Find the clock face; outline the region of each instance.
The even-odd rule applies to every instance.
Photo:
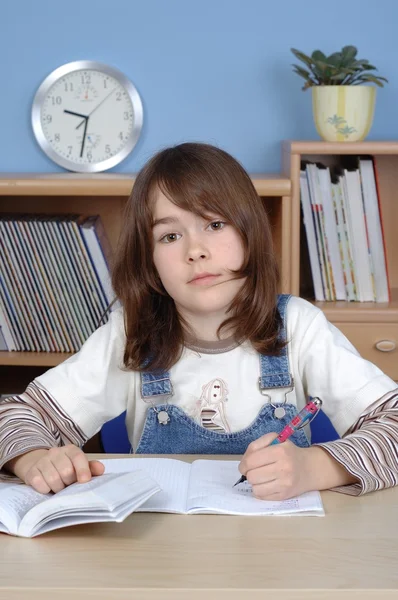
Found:
[[[122,73],[111,67],[92,61],[79,61],[64,65],[49,75],[40,86],[34,99],[32,111],[32,125],[37,141],[45,153],[56,163],[72,171],[85,172],[98,172],[111,168],[123,160],[131,151],[137,142],[142,126],[143,113],[141,100],[135,87]]]

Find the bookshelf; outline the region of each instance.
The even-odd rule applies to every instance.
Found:
[[[1,174],[0,179],[0,213],[45,214],[69,214],[100,215],[112,248],[115,248],[122,223],[123,210],[134,183],[134,177],[129,175],[109,174],[88,175],[72,174]],[[291,183],[289,178],[279,175],[252,175],[252,181],[271,220],[274,244],[279,261],[281,272],[281,292],[288,293],[291,289],[291,220],[292,212],[290,202]],[[44,352],[10,352],[0,351],[0,393],[21,392],[34,377],[65,360],[71,354]]]
[[[291,293],[307,298],[311,285],[311,275],[306,254],[306,246],[303,239],[305,235],[300,210],[300,164],[302,160],[320,161],[329,166],[335,164],[343,154],[376,156],[380,196],[387,256],[387,261],[391,290],[391,301],[387,303],[363,302],[313,302],[322,309],[329,320],[343,332],[363,356],[376,364],[392,378],[398,381],[398,237],[397,233],[398,215],[398,205],[396,201],[398,185],[398,142],[327,142],[285,141],[282,145],[282,172],[291,182],[291,265]]]

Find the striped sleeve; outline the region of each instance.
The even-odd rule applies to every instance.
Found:
[[[394,390],[375,402],[365,411],[348,431],[343,438],[332,442],[317,444],[326,450],[332,457],[349,471],[354,477],[358,478],[358,483],[333,488],[332,490],[355,496],[398,485],[398,390]]]
[[[71,419],[48,392],[36,381],[30,384],[23,394],[6,398],[0,402],[0,481],[19,481],[16,477],[2,469],[5,463],[29,451],[41,448],[48,448],[66,445],[71,443],[81,447],[88,439],[76,424]]]

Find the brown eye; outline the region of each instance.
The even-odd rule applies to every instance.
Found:
[[[181,234],[173,233],[168,233],[170,234],[166,234],[160,238],[160,241],[167,244],[167,243],[171,243],[177,240],[179,235]]]
[[[226,223],[221,221],[215,221],[211,223],[210,226],[213,230],[214,231],[220,230],[223,229]]]

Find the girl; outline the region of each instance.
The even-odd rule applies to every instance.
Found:
[[[123,308],[113,311],[107,324],[99,328],[73,357],[34,380],[23,394],[0,403],[0,466],[43,493],[56,492],[75,481],[85,481],[104,472],[103,464],[87,460],[80,447],[107,422],[127,409],[126,422],[133,453],[167,453],[244,454],[240,467],[258,498],[282,500],[310,490],[334,489],[356,495],[397,484],[398,394],[395,382],[359,355],[345,337],[313,305],[298,297],[278,296],[278,272],[267,215],[245,170],[227,153],[210,145],[187,143],[162,151],[153,157],[138,175],[128,203],[113,272],[113,286]],[[321,397],[324,409],[342,439],[311,446],[303,430],[282,444],[270,446],[271,441],[305,404],[309,395]]]

